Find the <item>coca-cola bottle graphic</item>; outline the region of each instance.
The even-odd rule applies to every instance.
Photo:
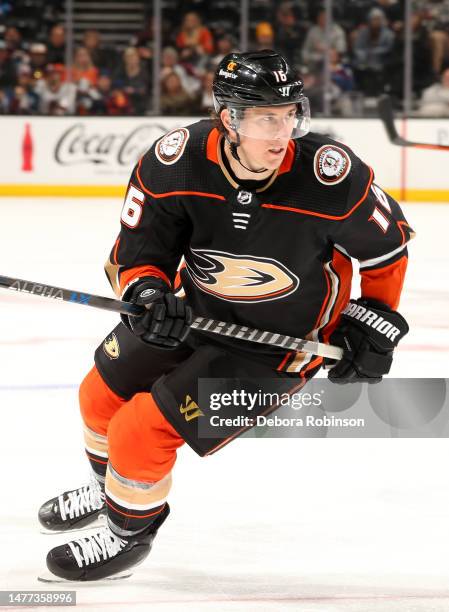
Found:
[[[25,130],[22,142],[22,171],[29,172],[33,170],[33,140],[31,132],[31,126],[28,122],[25,125]]]

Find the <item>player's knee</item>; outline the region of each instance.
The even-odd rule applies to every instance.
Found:
[[[124,404],[125,400],[117,395],[109,388],[100,375],[95,365],[85,377],[80,386],[79,391],[79,402],[81,415],[84,423],[88,427],[93,431],[102,435],[106,435],[110,420],[120,407]]]
[[[115,470],[124,477],[146,482],[154,482],[160,480],[170,472],[176,460],[176,449],[183,444],[183,440],[175,431],[160,412],[150,393],[138,393],[118,411],[111,420],[108,430],[108,437],[109,459]]]

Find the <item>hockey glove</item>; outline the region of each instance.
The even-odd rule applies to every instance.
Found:
[[[388,373],[392,364],[393,352],[398,343],[409,331],[408,324],[402,316],[385,304],[373,299],[361,298],[357,300],[351,300],[342,313],[341,320],[338,326],[330,337],[330,343],[344,348],[343,358],[330,370],[328,377],[333,383],[342,384],[354,382],[363,382],[376,383],[382,380],[382,376]]]
[[[191,308],[185,304],[184,300],[175,296],[169,289],[165,282],[157,278],[148,277],[140,279],[135,285],[128,288],[123,297],[124,300],[143,306],[147,309],[141,316],[121,315],[123,323],[137,336],[144,342],[168,350],[177,348],[186,338],[190,330],[190,325],[193,319]]]

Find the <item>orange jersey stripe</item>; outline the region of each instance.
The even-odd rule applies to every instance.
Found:
[[[290,171],[293,165],[296,149],[296,145],[294,140],[290,140],[288,144],[286,153],[283,160],[278,172],[278,175],[285,173]]]
[[[387,304],[395,311],[398,306],[408,263],[408,257],[405,255],[393,263],[384,267],[371,270],[360,270],[361,280],[361,289],[362,297],[375,299]]]
[[[218,153],[218,145],[220,138],[220,134],[219,129],[215,128],[210,131],[207,141],[206,152],[207,158],[214,163],[219,164]]]
[[[124,289],[132,280],[146,276],[151,276],[163,279],[171,288],[171,283],[169,278],[163,271],[158,268],[154,266],[149,265],[147,266],[140,266],[124,271],[120,273],[120,288],[122,293]]]
[[[305,378],[306,373],[312,369],[319,365],[323,362],[323,357],[317,357],[311,361],[304,369],[300,371],[300,376],[301,378]]]
[[[341,312],[349,301],[352,278],[352,265],[349,259],[337,250],[334,249],[331,265],[339,280],[338,292],[335,298],[329,320],[322,328],[323,341],[328,343],[330,334],[334,331],[340,317]],[[319,327],[321,319],[317,321],[316,327]],[[329,301],[326,299],[326,307]]]
[[[293,352],[292,351],[288,351],[285,356],[277,368],[277,371],[281,371],[285,366],[288,360],[293,354]]]
[[[113,259],[112,263],[117,264],[118,264],[117,258],[117,254],[120,243],[120,236],[116,241],[113,251]]]

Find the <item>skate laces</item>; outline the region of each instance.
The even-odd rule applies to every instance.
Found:
[[[116,536],[107,526],[101,530],[89,536],[85,537],[69,542],[68,544],[78,565],[81,568],[95,562],[104,561],[115,556],[120,550],[126,546],[127,542]]]
[[[58,497],[60,513],[63,520],[68,518],[72,519],[88,512],[101,509],[104,505],[104,494],[97,479],[93,476],[88,484],[73,491],[68,492],[65,500],[63,495]]]

